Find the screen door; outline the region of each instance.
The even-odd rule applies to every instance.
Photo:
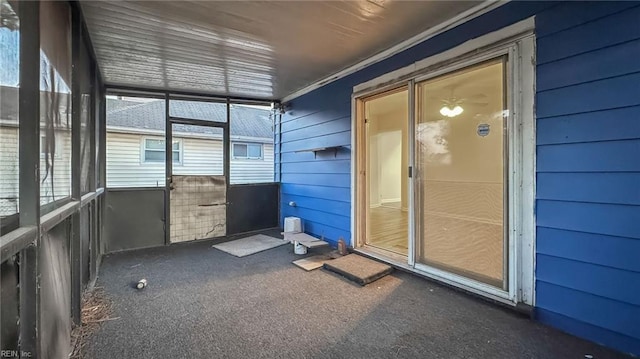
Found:
[[[197,125],[171,122],[172,149],[171,172],[169,183],[170,213],[170,239],[172,243],[226,236],[227,186],[225,172],[225,164],[224,127]]]

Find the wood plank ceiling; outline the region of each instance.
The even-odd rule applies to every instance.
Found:
[[[445,21],[478,4],[477,2],[448,1],[420,1],[410,2],[385,0],[313,2],[307,1],[87,1],[81,2],[101,70],[107,84],[149,88],[177,90],[261,99],[280,99],[320,79],[337,72]]]

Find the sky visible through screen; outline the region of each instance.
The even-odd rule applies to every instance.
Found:
[[[17,87],[19,82],[19,31],[13,31],[5,27],[0,27],[0,85],[5,86]]]

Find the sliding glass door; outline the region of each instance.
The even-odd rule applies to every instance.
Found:
[[[508,197],[508,179],[507,93],[506,78],[507,60],[505,56],[422,81],[415,84],[416,113],[415,136],[415,176],[414,180],[415,202],[416,263],[462,276],[504,290],[508,290]]]
[[[354,246],[367,254],[429,277],[502,302],[534,304],[535,222],[535,125],[534,106],[535,60],[535,37],[531,34],[515,33],[498,42],[488,37],[484,47],[461,46],[372,80],[354,87],[354,136],[355,144],[354,169]]]

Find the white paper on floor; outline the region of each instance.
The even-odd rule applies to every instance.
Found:
[[[212,247],[237,257],[243,257],[277,247],[289,243],[281,239],[261,234],[257,234],[252,236],[214,245]]]

